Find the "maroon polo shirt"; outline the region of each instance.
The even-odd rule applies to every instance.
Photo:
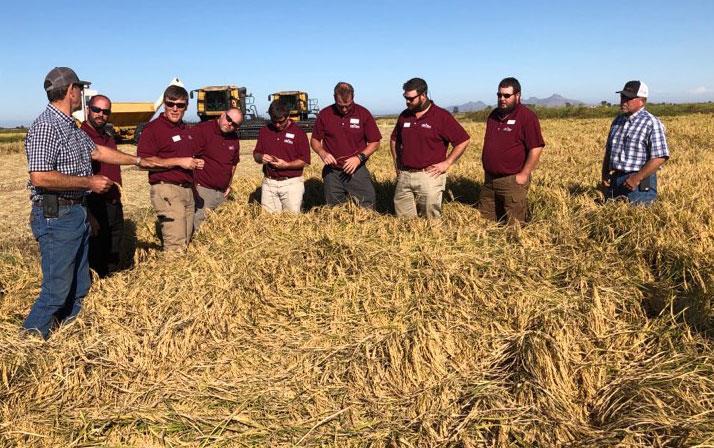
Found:
[[[291,122],[285,129],[279,131],[269,124],[260,129],[258,139],[254,150],[254,154],[258,153],[272,155],[288,162],[294,161],[299,159],[308,164],[310,163],[310,149],[306,133],[299,128],[298,126]],[[303,173],[303,169],[276,169],[267,164],[263,164],[263,171],[266,177],[300,177]]]
[[[169,121],[162,113],[160,116],[147,124],[143,130],[137,149],[137,155],[141,157],[150,157],[154,156],[162,158],[193,157],[195,152],[195,145],[189,130],[182,121],[176,124]],[[149,184],[164,182],[177,184],[193,182],[193,172],[179,167],[175,167],[168,170],[149,172]]]
[[[85,120],[80,127],[91,139],[95,144],[104,146],[117,151],[116,143],[113,137],[109,135],[103,130],[99,132]],[[121,170],[119,165],[110,164],[97,161],[92,161],[92,170],[94,175],[104,175],[118,185],[122,185]],[[121,194],[119,188],[115,185],[113,185],[107,192],[97,195],[109,201],[120,199]]]
[[[430,108],[417,120],[415,113],[407,109],[401,113],[390,138],[397,142],[397,152],[398,166],[403,169],[423,169],[435,164],[442,162],[447,158],[447,151],[449,144],[456,146],[464,142],[470,138],[466,131],[450,113],[432,102]]]
[[[539,121],[535,113],[519,103],[512,112],[502,118],[497,109],[490,114],[487,121],[482,158],[483,165],[485,172],[494,175],[511,175],[519,173],[524,166],[528,153],[531,149],[545,146],[540,127]]]
[[[203,170],[194,170],[194,180],[197,185],[216,190],[225,191],[230,185],[233,169],[239,161],[239,139],[236,133],[225,134],[219,129],[218,120],[209,120],[192,127],[190,131],[196,146],[196,157],[203,159],[205,164]]]
[[[379,142],[382,136],[372,115],[367,109],[353,102],[353,106],[343,117],[334,104],[323,109],[319,113],[311,137],[321,141],[325,150],[334,156],[340,168],[347,159],[364,150],[368,143]]]

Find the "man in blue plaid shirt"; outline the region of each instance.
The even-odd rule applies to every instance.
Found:
[[[659,119],[644,109],[649,94],[647,85],[640,81],[628,81],[619,93],[620,99],[621,114],[617,116],[611,125],[602,166],[602,185],[608,199],[625,198],[631,203],[650,204],[656,199],[657,185],[656,173],[669,157],[669,150],[667,145],[664,126]]]
[[[39,333],[43,338],[47,338],[54,322],[72,319],[78,314],[90,286],[88,259],[88,241],[90,232],[86,207],[86,195],[90,192],[104,194],[114,183],[104,175],[93,175],[91,160],[120,165],[135,165],[145,168],[153,167],[153,164],[131,155],[95,144],[75,123],[71,113],[81,109],[83,90],[90,82],[80,81],[73,69],[57,66],[46,75],[44,87],[50,104],[29,128],[25,141],[29,175],[28,187],[31,193],[32,206],[30,219],[32,231],[39,244],[43,277],[40,293],[23,325],[26,330]]]

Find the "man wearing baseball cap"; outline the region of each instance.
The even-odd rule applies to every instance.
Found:
[[[23,325],[26,330],[38,333],[46,339],[55,320],[61,322],[76,317],[90,286],[88,255],[89,226],[87,218],[86,197],[89,192],[105,193],[112,187],[113,181],[102,174],[92,174],[92,160],[119,165],[136,165],[147,168],[154,166],[134,156],[96,144],[75,123],[70,114],[81,109],[83,89],[91,83],[79,79],[72,69],[65,67],[56,67],[49,72],[44,81],[44,89],[50,104],[31,125],[25,139],[25,148],[28,161],[29,183],[32,206],[30,220],[32,231],[39,244],[43,277],[40,293]]]
[[[669,159],[669,151],[666,139],[664,126],[659,119],[645,110],[649,90],[646,84],[637,80],[626,82],[623,89],[619,91],[621,114],[617,116],[611,125],[602,166],[602,186],[607,199],[624,198],[633,203],[650,204],[656,199],[657,189],[656,171]]]

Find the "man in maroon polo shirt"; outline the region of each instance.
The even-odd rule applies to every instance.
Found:
[[[171,85],[164,91],[164,113],[146,125],[138,142],[137,155],[162,168],[149,173],[150,195],[152,204],[157,214],[158,222],[165,251],[183,250],[187,245],[192,235],[195,204],[192,188],[193,182],[193,170],[203,168],[205,161],[193,157],[196,149],[192,136],[182,120],[188,103],[188,93],[183,87]]]
[[[403,87],[407,108],[400,115],[390,138],[390,147],[395,166],[397,177],[394,200],[395,210],[398,217],[419,217],[437,218],[441,216],[442,198],[446,183],[446,172],[454,164],[467,148],[471,137],[449,112],[439,107],[428,98],[428,85],[422,78],[413,78],[404,83]],[[449,143],[454,148],[447,154]]]
[[[196,156],[204,161],[204,166],[202,170],[195,171],[194,175],[196,208],[194,218],[194,233],[206,217],[207,210],[214,210],[223,203],[230,192],[230,187],[239,158],[239,140],[237,132],[243,120],[243,116],[239,108],[230,108],[214,120],[206,121],[192,128],[191,132],[198,149]]]
[[[506,220],[510,223],[525,222],[528,208],[527,197],[532,172],[537,166],[541,152],[545,144],[542,136],[539,122],[536,114],[520,103],[521,93],[521,85],[517,79],[511,77],[501,80],[498,89],[498,106],[488,117],[483,147],[482,160],[485,173],[485,180],[481,192],[479,211],[488,219],[501,222]]]
[[[310,151],[307,136],[300,128],[289,119],[289,111],[284,104],[274,101],[270,106],[268,112],[272,122],[260,130],[256,146],[253,153],[255,161],[263,165],[264,178],[261,189],[261,204],[265,210],[271,213],[285,212],[300,213],[304,189],[303,168],[310,163]]]
[[[334,104],[323,109],[319,113],[313,131],[310,143],[312,148],[320,157],[325,165],[322,172],[326,202],[329,206],[345,202],[349,194],[361,206],[373,209],[376,201],[375,191],[371,179],[371,175],[366,166],[367,159],[378,149],[381,134],[372,115],[366,108],[354,103],[354,88],[346,82],[339,82],[334,89]]]
[[[92,160],[92,170],[95,175],[102,175],[112,180],[114,184],[105,193],[90,193],[87,199],[87,203],[92,231],[89,242],[89,249],[88,256],[90,268],[94,270],[100,278],[104,278],[118,267],[124,224],[123,209],[121,201],[121,193],[119,187],[122,183],[120,166]],[[116,151],[117,147],[112,135],[107,132],[106,125],[111,113],[111,102],[109,98],[103,95],[95,95],[89,101],[87,109],[87,120],[82,123],[81,128],[92,140],[95,144],[104,146]]]

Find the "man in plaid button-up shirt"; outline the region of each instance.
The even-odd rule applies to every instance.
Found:
[[[92,174],[91,160],[120,165],[137,165],[147,169],[155,165],[131,155],[102,146],[95,145],[89,137],[75,125],[71,113],[81,108],[83,88],[90,83],[79,79],[74,71],[66,67],[56,67],[45,78],[44,87],[50,104],[31,126],[25,139],[32,204],[31,219],[32,232],[39,244],[43,277],[41,291],[23,325],[24,329],[37,332],[46,339],[54,322],[74,318],[80,311],[83,299],[89,290],[90,280],[87,254],[89,229],[84,199],[88,192],[105,193],[114,183],[105,176]]]
[[[602,182],[607,198],[611,199],[621,197],[626,198],[632,203],[650,203],[655,200],[657,189],[656,173],[669,157],[669,150],[667,145],[664,126],[656,117],[644,109],[649,94],[647,85],[639,81],[629,81],[619,93],[622,114],[618,115],[611,125],[602,166]]]

